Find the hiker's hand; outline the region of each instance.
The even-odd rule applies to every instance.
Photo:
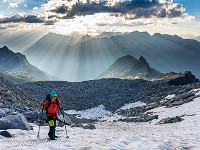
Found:
[[[60,110],[63,114],[64,110],[62,107]]]

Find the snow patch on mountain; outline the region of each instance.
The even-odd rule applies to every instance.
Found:
[[[192,101],[179,106],[170,108],[160,107],[154,109],[149,111],[149,112],[153,112],[153,113],[158,115],[160,120],[168,117],[173,117],[180,116],[184,118],[183,122],[186,125],[190,125],[190,123],[194,123],[195,120],[200,120],[200,97],[196,98]],[[200,89],[196,89],[191,91],[199,91],[194,95],[200,95]],[[154,120],[152,122],[154,123],[158,120]],[[200,125],[200,121],[198,121],[199,123]],[[178,123],[181,124],[183,124],[182,123]]]
[[[123,110],[137,107],[146,105],[147,104],[140,101],[137,101],[137,102],[126,104],[119,109],[122,109]]]
[[[169,95],[164,98],[166,99],[170,99],[174,97],[176,95],[174,94],[170,95]]]
[[[99,106],[94,108],[88,109],[81,111],[71,110],[65,111],[66,113],[71,114],[79,114],[81,117],[91,119],[101,118],[112,114],[110,111],[106,110],[104,106],[103,105],[99,105]]]

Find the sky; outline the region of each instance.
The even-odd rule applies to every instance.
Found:
[[[139,31],[146,31],[152,34],[157,32],[161,33],[183,35],[189,35],[200,36],[200,0],[126,0],[56,0],[0,0],[0,32],[12,32],[26,30],[45,30],[61,34],[67,34],[76,33],[93,35],[97,35],[102,32],[131,32],[136,30]]]

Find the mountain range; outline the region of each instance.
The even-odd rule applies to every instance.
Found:
[[[200,72],[199,68],[200,62],[199,60],[200,56],[200,44],[198,41],[190,39],[182,39],[181,37],[174,35],[161,34],[157,33],[151,36],[148,32],[136,32],[138,31],[127,34],[101,38],[94,38],[81,42],[74,42],[73,39],[70,41],[68,36],[66,38],[62,35],[55,35],[51,33],[36,42],[37,43],[22,53],[25,54],[30,63],[51,74],[58,77],[63,80],[72,81],[81,81],[93,79],[97,78],[97,77],[112,65],[115,60],[122,56],[131,55],[137,59],[141,56],[145,58],[151,67],[163,73],[174,72],[183,72],[189,69],[198,79],[200,76]],[[44,38],[48,36],[50,38]],[[59,38],[64,40],[58,40]]]
[[[5,46],[1,48],[0,49],[0,76],[1,76],[10,81],[16,83],[21,83],[31,81],[53,80],[57,80],[57,78],[50,75],[40,70],[36,67],[30,64],[26,58],[25,56],[20,53],[15,53],[12,51],[8,49],[9,48]]]

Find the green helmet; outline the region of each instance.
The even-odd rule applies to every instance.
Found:
[[[52,91],[50,94],[50,96],[57,96],[55,91]]]

